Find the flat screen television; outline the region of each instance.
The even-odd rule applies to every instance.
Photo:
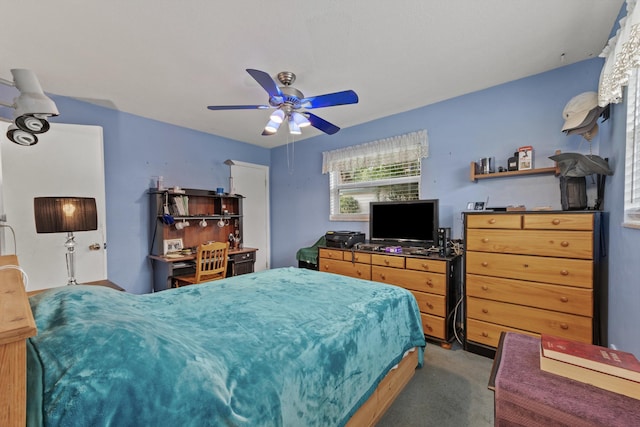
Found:
[[[439,199],[434,199],[424,200],[401,201],[391,202],[370,202],[369,235],[370,243],[389,244],[396,244],[404,246],[431,246],[436,243],[439,225]]]

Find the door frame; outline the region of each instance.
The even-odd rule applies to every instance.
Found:
[[[230,174],[231,180],[234,184],[233,188],[230,188],[230,192],[235,193],[234,168],[238,167],[241,168],[248,168],[260,170],[264,171],[265,181],[265,204],[264,208],[265,222],[267,225],[265,232],[266,236],[265,248],[257,248],[265,252],[265,264],[266,269],[270,269],[270,230],[271,226],[270,219],[270,194],[269,190],[270,186],[269,173],[270,173],[269,166],[268,166],[235,160],[230,160],[234,163],[230,167]],[[246,224],[247,212],[245,199],[243,202],[243,223]],[[236,173],[239,169],[235,169]]]

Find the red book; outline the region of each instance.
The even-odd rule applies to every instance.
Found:
[[[640,363],[633,354],[621,351],[549,335],[541,334],[541,356],[611,375],[626,379],[640,383]]]

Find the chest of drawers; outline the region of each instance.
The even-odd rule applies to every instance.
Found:
[[[606,346],[606,281],[602,276],[603,266],[601,249],[604,243],[602,220],[603,213],[594,211],[554,212],[485,213],[465,213],[465,349],[490,356],[496,351],[501,331],[512,331],[536,336],[545,333]]]
[[[319,270],[399,286],[409,290],[415,297],[420,309],[425,336],[447,347],[454,337],[454,310],[460,294],[458,290],[461,281],[460,272],[461,257],[417,257],[401,254],[391,254],[329,248],[319,248]]]

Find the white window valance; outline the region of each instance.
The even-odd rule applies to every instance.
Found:
[[[605,63],[600,78],[598,94],[599,98],[599,105],[603,107],[611,103],[618,103],[622,101],[624,86],[628,85],[629,78],[633,69],[640,67],[640,8],[636,7],[636,0],[626,0],[627,15],[619,21],[619,28],[615,36],[610,39],[600,56],[605,58]]]
[[[323,158],[322,173],[341,171],[350,171],[365,167],[378,167],[385,164],[406,162],[428,157],[428,138],[426,129],[405,134],[327,152],[323,152]]]

